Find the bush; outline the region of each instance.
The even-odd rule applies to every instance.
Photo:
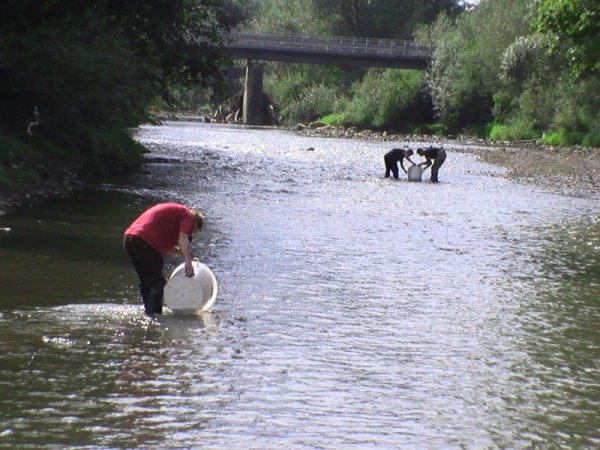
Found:
[[[10,186],[35,184],[39,182],[40,176],[35,172],[36,167],[30,162],[36,158],[36,153],[33,149],[19,141],[0,136],[0,186]]]
[[[485,124],[473,124],[466,126],[465,130],[468,135],[484,139],[489,137],[491,135],[494,124],[492,123]]]
[[[497,124],[492,125],[489,134],[489,138],[493,140],[503,141],[526,140],[536,139],[539,135],[531,126],[522,121],[507,125]]]
[[[331,114],[338,97],[338,92],[336,88],[321,85],[317,85],[310,88],[304,89],[297,100],[293,100],[281,108],[281,120],[288,123],[295,122],[301,122],[306,123],[314,121],[321,117]]]
[[[88,146],[89,150],[83,161],[84,169],[88,172],[96,174],[115,173],[131,173],[135,168],[141,164],[144,150],[143,146],[132,139],[131,135],[125,130],[119,127],[101,130],[92,128],[88,129],[86,136],[89,143]]]
[[[17,155],[23,151],[25,146],[20,142],[16,140],[0,135],[0,165],[10,165],[16,162]]]
[[[46,147],[38,144],[37,140],[33,138],[27,142],[11,137],[0,135],[0,166],[4,166],[4,171],[5,175],[19,171],[21,172],[31,170],[35,170],[36,166],[43,157],[50,158],[54,157],[54,153],[50,151],[50,147]],[[42,149],[43,153],[37,150]]]
[[[40,177],[38,173],[17,165],[10,165],[8,166],[0,165],[0,186],[9,187],[13,187],[16,185],[24,186],[33,185],[37,185],[40,181]]]
[[[553,132],[546,135],[541,138],[540,141],[541,142],[548,145],[559,146],[564,146],[577,145],[581,144],[584,138],[585,134],[581,132],[570,132],[561,130],[559,131]]]
[[[319,119],[318,121],[327,125],[332,126],[342,126],[343,124],[341,118],[339,114],[329,114]]]
[[[360,128],[366,128],[400,130],[406,129],[408,124],[412,127],[433,121],[433,112],[430,99],[425,93],[421,81],[422,74],[416,71],[407,70],[371,69],[362,79],[354,84],[350,97],[346,103],[339,104],[337,109],[345,126],[356,126]]]
[[[342,92],[348,87],[349,83],[346,78],[347,74],[337,67],[333,66],[319,66],[315,65],[282,63],[278,64],[272,63],[265,66],[264,90],[269,93],[274,102],[279,108],[279,119],[284,123],[290,124],[299,122],[308,123],[335,112],[335,106],[343,96]]]
[[[408,124],[402,129],[400,131],[406,134],[419,135],[432,136],[430,135],[440,136],[444,136],[445,132],[443,124],[422,124],[420,125]]]
[[[600,147],[600,132],[594,132],[587,134],[584,138],[582,142],[582,145],[588,147]]]
[[[445,134],[445,129],[443,124],[439,123],[434,123],[436,124],[432,124],[428,125],[428,127],[431,131],[433,135],[440,136],[444,136]]]

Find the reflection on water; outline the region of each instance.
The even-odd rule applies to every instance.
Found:
[[[126,448],[164,440],[153,413],[148,417],[147,411],[162,404],[164,399],[184,394],[186,383],[207,382],[180,371],[183,363],[205,358],[210,352],[201,344],[211,340],[215,333],[216,318],[210,313],[192,317],[165,317],[157,321],[149,321],[133,306],[105,305],[77,305],[23,312],[6,312],[1,321],[21,325],[11,330],[3,330],[1,334],[4,349],[1,382],[3,397],[3,424],[9,424],[4,436],[14,442],[42,446],[51,443],[58,445],[74,445],[99,440],[114,446]],[[179,342],[195,338],[196,347],[177,348]],[[123,434],[126,429],[136,429],[135,437]],[[167,405],[165,411],[170,410],[177,411],[177,405]],[[160,421],[163,425],[169,421],[163,416]]]
[[[600,438],[597,410],[600,400],[599,368],[600,354],[600,332],[597,325],[600,314],[599,291],[600,269],[600,229],[597,216],[588,219],[583,218],[551,225],[542,233],[539,252],[531,257],[542,275],[533,284],[535,293],[527,307],[522,310],[522,332],[530,337],[523,341],[523,348],[529,356],[527,363],[519,367],[517,380],[524,397],[530,400],[519,406],[520,413],[527,414],[529,421],[541,422],[552,434],[564,437],[565,446],[572,448],[596,448],[600,446]],[[510,397],[507,402],[512,405],[515,399]]]
[[[3,269],[0,275],[0,308],[15,308],[39,305],[52,305],[94,301],[99,298],[114,301],[121,298],[129,292],[132,278],[126,270],[128,262],[122,248],[121,235],[125,224],[132,220],[140,209],[152,201],[148,199],[138,198],[116,192],[107,192],[100,190],[85,190],[66,197],[58,197],[32,200],[31,204],[15,213],[0,217],[0,226],[7,231],[0,232],[0,265]]]
[[[174,123],[162,128],[143,127],[138,138],[164,159],[148,166],[151,173],[65,198],[48,199],[0,219],[0,258],[3,270],[0,276],[0,339],[3,349],[0,371],[0,448],[295,448],[598,448],[600,433],[596,417],[600,394],[598,317],[599,231],[597,203],[513,184],[497,176],[501,171],[479,163],[470,155],[450,150],[438,184],[383,180],[383,153],[399,144],[302,137],[283,132],[204,124]],[[121,230],[148,204],[165,200],[180,201],[205,212],[207,227],[193,243],[194,253],[215,272],[220,292],[212,311],[191,318],[166,315],[152,322],[143,317],[134,275],[121,246]],[[172,258],[167,271],[180,262]]]

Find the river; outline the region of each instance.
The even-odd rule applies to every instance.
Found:
[[[599,331],[600,209],[597,199],[570,197],[557,191],[513,183],[502,176],[502,169],[480,163],[472,153],[449,150],[437,184],[429,183],[427,170],[422,183],[383,178],[383,153],[404,143],[317,138],[262,128],[171,121],[160,127],[143,126],[136,137],[151,150],[147,173],[103,181],[70,195],[31,200],[0,218],[0,449],[456,449],[529,448],[594,449],[600,447],[600,335]],[[212,309],[197,316],[174,316],[167,310],[158,321],[144,318],[135,275],[122,248],[122,231],[147,205],[174,200],[204,212],[206,227],[193,241],[194,254],[214,271],[220,290]],[[182,261],[168,257],[167,273]]]

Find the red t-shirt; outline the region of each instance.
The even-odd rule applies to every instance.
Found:
[[[153,206],[141,214],[129,227],[124,233],[124,235],[133,235],[142,239],[164,256],[178,244],[179,233],[183,233],[191,237],[195,223],[194,216],[187,207],[176,203],[164,203]]]

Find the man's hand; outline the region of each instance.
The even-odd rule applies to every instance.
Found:
[[[193,277],[195,274],[195,272],[191,261],[185,263],[185,272],[184,272],[186,277]]]
[[[178,242],[181,253],[184,259],[185,267],[185,275],[188,277],[194,277],[194,269],[192,264],[193,256],[192,251],[191,253],[190,247],[189,236],[183,233],[180,233]]]

